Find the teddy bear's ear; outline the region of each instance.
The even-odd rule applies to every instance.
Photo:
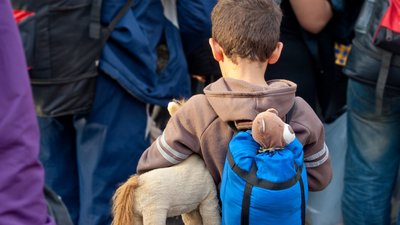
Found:
[[[267,109],[267,112],[270,112],[275,114],[278,115],[278,111],[274,108],[271,108]]]

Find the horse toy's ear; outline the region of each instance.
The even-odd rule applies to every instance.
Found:
[[[175,114],[178,109],[182,107],[182,105],[187,101],[185,100],[175,100],[174,98],[174,100],[168,103],[167,109],[170,115],[171,116]]]

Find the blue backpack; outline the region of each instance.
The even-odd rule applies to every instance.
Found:
[[[303,160],[303,150],[302,145],[296,138],[283,149],[271,152],[267,151],[262,153],[258,153],[260,146],[253,138],[250,131],[237,131],[231,123],[231,127],[236,133],[230,142],[223,171],[220,192],[220,197],[222,205],[222,225],[248,224],[255,225],[305,225],[305,214],[306,204],[308,197],[308,190],[306,169]]]

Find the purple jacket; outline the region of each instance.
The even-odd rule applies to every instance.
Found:
[[[15,21],[12,14],[11,6],[9,0],[0,0],[0,118],[0,224],[11,225],[54,225],[48,214],[43,192],[44,180],[44,174],[43,169],[38,160],[39,146],[39,131],[34,109],[33,101],[21,42]]]

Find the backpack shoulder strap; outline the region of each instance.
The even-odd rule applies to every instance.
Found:
[[[102,38],[101,42],[101,46],[103,46],[107,40],[110,35],[112,31],[120,20],[127,12],[129,10],[133,3],[133,0],[127,0],[123,7],[119,10],[117,14],[112,20],[106,29],[105,33]],[[94,1],[98,1],[100,0],[96,0]]]
[[[393,54],[390,52],[386,51],[382,51],[382,58],[381,65],[377,81],[376,88],[376,111],[379,116],[382,112],[383,102],[384,91],[389,73],[392,56]]]
[[[89,34],[90,38],[94,39],[98,39],[100,38],[101,30],[100,20],[101,18],[101,10],[102,0],[93,0],[92,2],[90,19],[89,30]]]
[[[55,221],[57,225],[73,225],[73,223],[69,214],[68,210],[65,205],[61,198],[49,187],[45,184],[44,190],[44,194],[47,205],[48,211],[50,215]]]
[[[295,100],[292,106],[288,112],[285,116],[285,123],[289,124],[292,118],[293,112],[295,110],[296,106],[296,102]],[[234,131],[234,134],[238,133],[239,130],[237,128],[235,124],[235,121],[228,121],[227,123],[230,128]]]
[[[289,124],[290,123],[292,118],[293,112],[295,110],[296,106],[296,100],[295,100],[291,108],[288,112],[285,117],[285,123]]]
[[[237,134],[238,132],[238,130],[236,126],[234,121],[228,121],[227,123],[230,128],[234,131],[234,134]]]

